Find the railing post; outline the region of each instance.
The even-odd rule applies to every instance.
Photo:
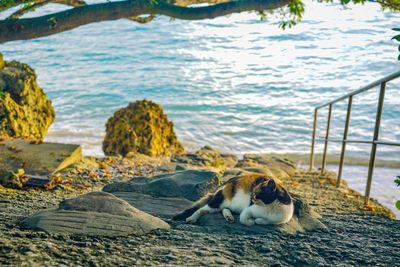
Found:
[[[314,112],[314,117],[313,128],[312,137],[311,150],[309,166],[309,171],[311,172],[314,166],[314,161],[315,155],[314,157],[315,143],[316,133],[317,123],[318,109],[315,109]]]
[[[364,201],[365,205],[368,205],[371,188],[371,186],[373,174],[375,162],[377,148],[377,144],[374,142],[378,141],[381,119],[383,108],[385,93],[386,86],[386,82],[382,82],[381,85],[377,110],[375,124],[374,134],[373,138],[373,142],[371,150],[369,166],[367,182],[365,195],[365,199]]]
[[[321,170],[321,175],[324,173],[326,165],[327,157],[328,142],[329,136],[330,126],[331,120],[332,108],[333,104],[330,104],[329,107],[328,117],[327,121],[327,125],[325,139],[325,143],[323,156]]]
[[[341,152],[339,167],[337,183],[337,185],[335,186],[339,187],[341,181],[343,168],[344,162],[345,153],[346,147],[346,140],[348,135],[348,131],[350,123],[351,112],[352,108],[352,102],[353,96],[349,96],[348,103],[346,118],[344,130],[343,137]]]

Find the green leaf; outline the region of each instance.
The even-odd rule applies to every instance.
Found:
[[[400,41],[400,35],[397,35],[395,36],[390,40],[395,40]]]
[[[395,205],[398,210],[400,210],[400,201],[397,201]]]
[[[396,31],[400,31],[400,28],[392,28],[392,30]]]
[[[398,57],[398,61],[400,61],[400,54]]]
[[[400,176],[397,176],[395,180],[394,181],[399,188],[400,186]],[[400,58],[400,55],[399,56]]]

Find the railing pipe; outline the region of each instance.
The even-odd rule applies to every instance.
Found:
[[[309,171],[313,171],[312,170],[314,166],[314,162],[315,156],[314,157],[315,145],[316,133],[317,123],[318,113],[318,109],[316,109],[315,108],[314,113],[313,129],[312,136],[311,152],[310,154]]]
[[[326,165],[327,157],[328,142],[329,138],[329,134],[331,121],[332,109],[333,104],[330,104],[329,107],[327,122],[326,132],[325,139],[324,151],[323,156],[321,170],[321,175],[324,173]]]
[[[386,86],[386,82],[382,82],[381,85],[380,90],[379,99],[376,116],[374,134],[373,138],[373,142],[371,150],[369,167],[368,174],[366,189],[365,196],[365,205],[368,205],[370,193],[373,174],[376,156],[377,146],[377,142],[379,137],[379,133],[382,114],[384,102],[385,92]]]
[[[343,168],[345,155],[346,145],[346,140],[348,135],[348,131],[350,123],[351,112],[352,108],[352,102],[353,96],[349,96],[348,103],[346,118],[343,136],[341,152],[339,167],[337,183],[337,187],[339,187],[341,181]]]
[[[400,146],[400,142],[387,141],[383,140],[379,140],[379,132],[383,109],[387,81],[388,82],[400,77],[400,70],[357,90],[319,106],[315,108],[314,115],[314,120],[311,149],[310,164],[309,168],[312,170],[314,165],[315,157],[315,143],[318,141],[325,141],[321,170],[321,176],[325,171],[327,159],[328,143],[331,142],[335,142],[342,143],[337,186],[340,186],[342,175],[346,150],[346,144],[348,143],[371,144],[371,152],[369,162],[368,174],[365,195],[365,204],[368,205],[369,201],[376,157],[377,147],[379,145]],[[348,140],[347,138],[350,125],[350,121],[353,97],[354,96],[376,87],[376,86],[380,85],[380,91],[375,122],[375,126],[373,140],[369,141],[365,140]],[[330,129],[333,104],[345,99],[348,99],[348,105],[345,126],[343,135],[343,139],[329,139],[329,133]],[[324,139],[316,138],[317,118],[318,110],[329,105],[328,119],[326,131]]]
[[[351,96],[353,96],[359,94],[375,87],[383,83],[385,83],[394,79],[400,77],[400,71],[398,71],[396,72],[391,74],[366,86],[359,89],[343,96],[336,99],[332,101],[326,103],[315,108],[319,109],[335,103],[345,99]]]

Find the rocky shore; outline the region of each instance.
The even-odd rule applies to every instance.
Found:
[[[108,120],[106,137],[103,144],[105,158],[82,157],[80,145],[45,143],[41,142],[55,117],[52,105],[36,82],[36,75],[30,67],[22,63],[3,61],[0,53],[0,266],[242,266],[394,266],[400,262],[400,222],[395,220],[391,211],[374,200],[365,208],[362,196],[348,187],[344,181],[337,189],[335,173],[308,172],[299,168],[297,161],[274,155],[248,154],[240,158],[232,154],[221,153],[207,146],[195,152],[185,152],[173,129],[173,124],[164,113],[161,106],[148,100],[137,101],[118,111]],[[290,192],[294,205],[294,216],[288,223],[280,226],[245,226],[239,223],[236,215],[234,224],[226,222],[220,213],[204,216],[194,225],[178,220],[176,214],[190,207],[198,199],[230,179],[250,173],[267,176],[281,182]]]
[[[348,266],[392,266],[400,261],[400,222],[393,219],[393,214],[374,200],[369,207],[363,207],[363,199],[360,194],[352,190],[343,182],[339,189],[335,187],[335,173],[328,173],[321,177],[317,172],[306,172],[298,168],[288,160],[270,157],[266,155],[248,155],[239,160],[233,155],[223,155],[207,147],[202,150],[171,158],[153,158],[137,154],[133,158],[109,157],[102,159],[86,158],[59,173],[63,180],[50,190],[38,189],[19,190],[0,187],[0,266],[80,265],[101,266],[109,265],[170,266],[214,266],[218,265],[261,266],[329,266],[333,265]],[[39,211],[45,211],[58,207],[61,201],[102,189],[116,187],[121,191],[126,190],[128,184],[159,175],[175,175],[180,173],[193,171],[212,172],[219,176],[221,180],[226,180],[242,172],[256,172],[271,175],[282,181],[291,193],[307,201],[308,205],[322,216],[318,219],[325,227],[291,232],[283,227],[264,227],[261,231],[239,226],[237,222],[233,225],[217,219],[195,225],[190,225],[169,219],[165,212],[159,216],[169,225],[170,229],[160,229],[151,231],[145,234],[128,234],[120,236],[110,236],[37,231],[26,228],[21,222]],[[161,209],[167,210],[167,203]]]

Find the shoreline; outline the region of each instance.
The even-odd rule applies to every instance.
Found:
[[[290,160],[297,162],[304,163],[303,165],[308,166],[309,158],[309,154],[292,153],[278,153],[274,152],[268,154],[281,157],[284,157]],[[346,156],[344,164],[346,166],[369,166],[369,158],[362,158],[351,156]],[[375,163],[375,167],[380,167],[400,169],[400,161],[387,160],[377,159]],[[340,162],[340,155],[327,155],[327,165],[338,165]],[[322,161],[322,153],[316,153],[315,156],[315,167]]]

